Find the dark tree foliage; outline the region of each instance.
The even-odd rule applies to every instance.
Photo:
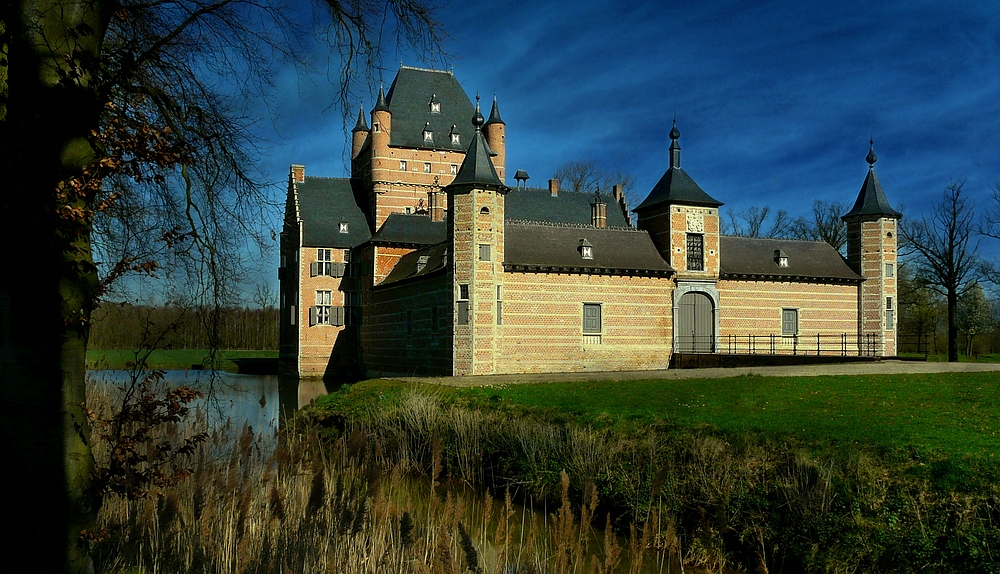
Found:
[[[348,99],[357,74],[378,74],[383,38],[394,38],[421,51],[436,48],[441,36],[431,8],[421,0],[319,1],[313,8],[250,0],[30,0],[3,3],[0,14],[0,149],[7,186],[0,196],[0,227],[8,254],[0,281],[0,375],[4,400],[3,435],[16,501],[12,513],[20,522],[9,545],[31,549],[31,570],[87,572],[93,569],[82,531],[92,531],[100,498],[89,496],[93,466],[87,421],[81,408],[85,400],[85,359],[91,314],[101,297],[128,275],[166,274],[176,284],[194,286],[192,298],[217,304],[232,295],[230,278],[240,269],[236,256],[245,237],[261,239],[269,200],[251,166],[255,151],[248,137],[253,118],[247,101],[269,92],[275,64],[289,60],[304,63],[302,39],[319,26],[334,56],[331,78],[341,102]]]

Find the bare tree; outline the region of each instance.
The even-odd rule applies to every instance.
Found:
[[[233,257],[239,236],[258,236],[260,216],[268,203],[253,173],[248,98],[270,90],[271,62],[301,59],[301,29],[314,29],[315,22],[290,22],[292,7],[251,0],[179,0],[171,2],[128,0],[48,0],[4,3],[0,20],[0,135],[4,172],[11,176],[0,199],[0,224],[9,253],[0,282],[0,369],[4,395],[3,440],[7,446],[16,507],[9,510],[21,521],[7,544],[34,550],[32,568],[42,571],[93,571],[86,545],[94,539],[94,520],[100,500],[89,489],[93,465],[86,422],[81,407],[85,399],[85,360],[91,313],[102,294],[125,275],[152,273],[174,262],[179,280],[196,279],[206,299],[218,302],[231,295],[223,278],[239,267]],[[437,45],[441,37],[431,9],[421,0],[354,2],[318,1],[327,20],[326,36],[337,58],[335,80],[341,99],[348,97],[353,76],[367,70],[378,74],[383,34],[420,49]]]
[[[760,207],[752,206],[747,209],[737,212],[730,209],[725,213],[728,221],[722,219],[722,233],[728,235],[755,238],[787,238],[792,230],[793,222],[785,209],[773,213],[769,206]]]
[[[950,182],[943,194],[942,202],[934,207],[930,219],[925,217],[900,227],[901,236],[913,252],[915,276],[921,282],[945,297],[947,302],[948,340],[948,361],[958,361],[958,299],[978,283],[981,267],[980,259],[977,254],[979,244],[975,218],[975,207],[963,194],[964,180]]]
[[[613,185],[622,185],[624,194],[628,197],[633,189],[636,180],[634,175],[619,168],[610,171],[600,168],[594,160],[586,161],[573,161],[562,164],[554,173],[553,177],[560,180],[561,187],[574,192],[594,192],[599,190],[603,193],[610,193]]]
[[[846,223],[840,217],[848,211],[848,206],[844,203],[832,201],[814,200],[812,208],[812,218],[801,217],[795,220],[792,226],[791,236],[800,239],[818,241],[825,241],[838,251],[843,253],[847,243]]]

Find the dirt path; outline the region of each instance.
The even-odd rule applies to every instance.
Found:
[[[393,378],[399,380],[457,386],[477,386],[495,384],[612,380],[722,378],[744,375],[782,376],[860,375],[865,374],[907,374],[953,372],[997,372],[1000,378],[1000,363],[956,363],[886,360],[877,362],[759,367],[680,369],[645,371],[556,373],[451,377]]]

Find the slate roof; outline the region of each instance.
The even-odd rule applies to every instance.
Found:
[[[307,177],[303,183],[296,184],[295,189],[298,197],[299,215],[302,222],[302,245],[341,248],[351,248],[370,240],[371,235],[366,218],[356,201],[352,180],[343,178]],[[339,233],[339,222],[348,222],[348,233]]]
[[[417,278],[426,276],[446,268],[448,263],[448,246],[444,243],[425,248],[403,255],[386,278],[374,287],[376,288],[413,278]],[[427,257],[424,267],[420,268],[420,257]]]
[[[605,273],[612,272],[646,275],[670,275],[674,271],[661,257],[653,244],[649,234],[643,231],[529,223],[506,222],[505,231],[505,267],[521,268],[526,270],[557,271],[578,270],[582,272],[592,271]],[[583,259],[579,250],[582,239],[592,244],[593,259]]]
[[[445,221],[434,222],[426,215],[392,213],[387,217],[382,226],[370,239],[373,244],[387,244],[417,246],[422,245],[433,245],[445,241],[447,234],[447,225]]]
[[[490,158],[491,152],[479,128],[483,125],[483,118],[477,106],[473,120],[475,130],[462,164],[453,180],[445,189],[455,186],[468,185],[472,184],[499,187],[504,187]]]
[[[724,204],[709,196],[681,167],[670,167],[657,183],[643,202],[633,210],[637,212],[666,202],[701,206],[718,207]]]
[[[892,208],[876,175],[873,165],[872,165],[863,184],[853,208],[841,218],[846,220],[855,217],[867,216],[901,218],[902,214]]]
[[[473,130],[469,123],[474,111],[472,103],[454,76],[451,72],[401,67],[385,97],[391,115],[391,126],[390,145],[415,148],[463,151],[468,146]],[[426,124],[434,134],[434,143],[424,143],[423,132]],[[430,113],[430,103],[432,96],[441,104],[441,113]],[[459,144],[452,144],[450,135],[453,124],[460,136]]]
[[[557,197],[553,197],[547,188],[513,188],[505,195],[505,219],[510,220],[545,221],[588,225],[592,223],[590,205],[594,200],[594,193],[560,191]],[[602,194],[602,198],[609,206],[607,210],[607,225],[611,227],[625,227],[629,225],[617,203],[609,196]]]
[[[811,241],[720,236],[720,276],[724,278],[738,278],[743,277],[794,280],[818,280],[850,282],[859,282],[863,278],[851,270],[842,256],[828,243],[820,241]],[[773,255],[778,249],[788,258],[788,267],[779,267]]]

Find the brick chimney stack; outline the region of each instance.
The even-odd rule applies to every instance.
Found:
[[[594,203],[591,204],[592,210],[592,226],[599,228],[607,228],[607,203],[598,195],[596,195]]]
[[[431,221],[438,222],[443,221],[444,217],[444,207],[443,194],[440,192],[428,192],[428,210]]]
[[[559,179],[548,179],[548,186],[550,193],[551,197],[558,197],[559,187]]]
[[[290,169],[291,173],[291,178],[293,183],[300,184],[304,183],[305,173],[305,165],[293,164]]]

